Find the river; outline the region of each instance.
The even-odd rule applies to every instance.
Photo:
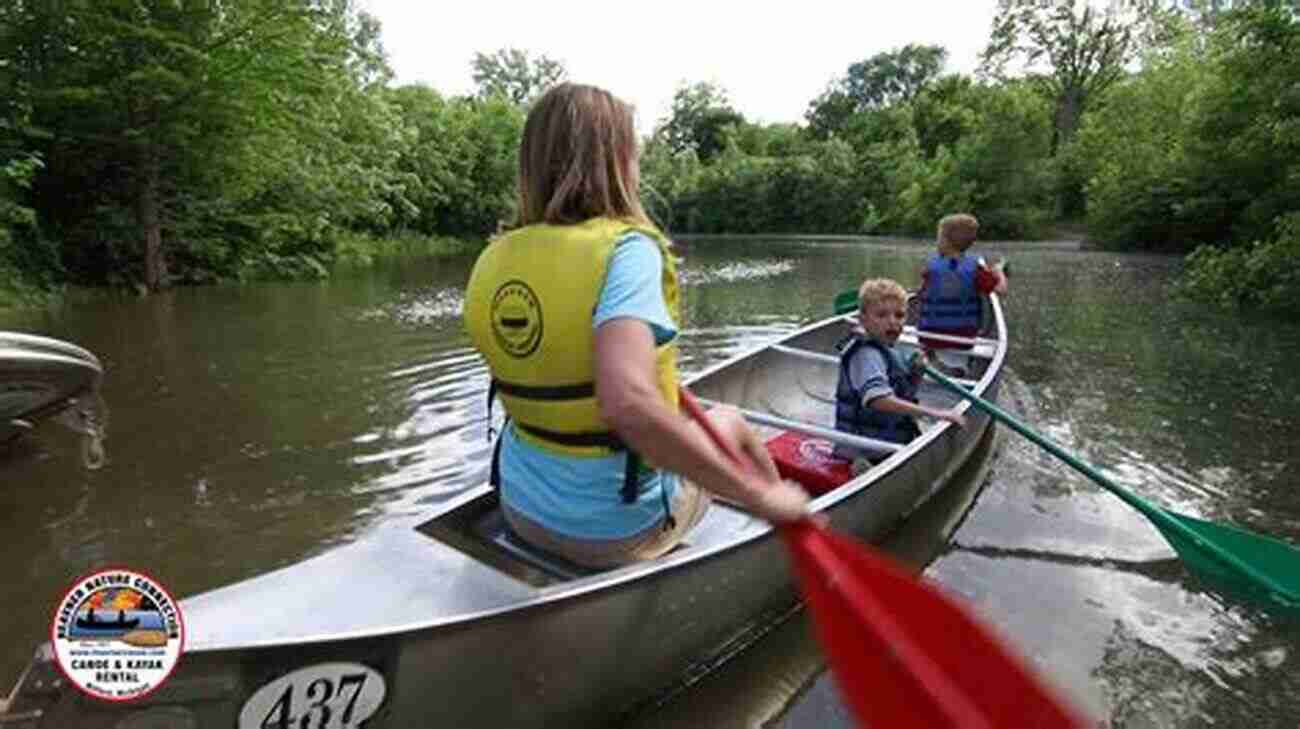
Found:
[[[64,338],[94,351],[107,367],[100,400],[91,404],[104,429],[102,464],[89,457],[85,438],[52,420],[0,452],[0,523],[9,562],[0,585],[13,599],[0,626],[0,694],[7,690],[45,634],[57,600],[76,576],[108,564],[144,570],[181,596],[272,570],[356,539],[379,524],[416,523],[430,508],[481,479],[489,451],[484,436],[485,371],[468,345],[459,316],[470,259],[403,260],[321,282],[188,288],[145,298],[74,294],[49,309],[0,312],[0,327]],[[1299,429],[1300,324],[1213,312],[1173,300],[1167,290],[1181,263],[1177,258],[1076,251],[1069,245],[980,243],[982,253],[1012,260],[1011,293],[1004,299],[1012,341],[1004,402],[1015,414],[1142,497],[1174,510],[1300,543]],[[935,524],[942,539],[917,552],[925,577],[964,599],[1081,706],[1113,727],[1295,727],[1300,716],[1300,624],[1220,597],[1190,576],[1145,518],[1017,435],[1005,430],[995,442],[991,466]],[[682,246],[684,299],[683,370],[691,373],[827,314],[833,296],[866,276],[889,275],[911,285],[929,246],[907,240],[730,242],[689,240]],[[799,615],[724,668],[635,722],[636,726],[849,727]]]

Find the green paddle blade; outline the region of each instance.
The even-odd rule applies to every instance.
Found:
[[[1171,512],[1141,498],[1107,478],[1095,468],[991,403],[975,395],[930,366],[924,366],[925,374],[997,420],[1041,447],[1145,515],[1166,538],[1190,570],[1210,583],[1241,596],[1256,599],[1266,595],[1293,615],[1300,616],[1300,549],[1285,542],[1231,527]]]
[[[1158,521],[1154,522],[1189,568],[1210,583],[1237,594],[1248,594],[1256,598],[1271,598],[1293,612],[1300,614],[1300,549],[1283,541],[1255,534],[1236,528],[1165,510],[1165,515],[1186,529],[1169,528]],[[1257,574],[1244,574],[1241,569],[1227,563],[1221,556],[1225,552],[1245,565],[1246,569]]]
[[[859,304],[858,299],[858,292],[855,290],[846,290],[836,295],[833,305],[835,314],[841,314],[850,313],[857,310]]]

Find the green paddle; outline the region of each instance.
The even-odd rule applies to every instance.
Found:
[[[834,303],[834,314],[845,314],[855,311],[858,307],[858,292],[856,289],[844,290],[835,296]]]
[[[1294,614],[1300,614],[1300,550],[1286,542],[1162,509],[1121,488],[1088,464],[1080,460],[989,402],[978,397],[930,366],[925,366],[924,371],[930,377],[1068,464],[1145,515],[1164,536],[1193,573],[1221,587],[1251,596],[1267,595]]]

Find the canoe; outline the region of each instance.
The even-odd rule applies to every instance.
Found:
[[[61,340],[21,333],[0,331],[0,442],[31,428],[38,421],[56,414],[73,404],[76,399],[97,387],[102,374],[102,367],[98,359],[85,349]]]
[[[484,484],[462,493],[412,528],[391,527],[303,562],[180,601],[188,643],[177,669],[157,691],[126,706],[85,699],[61,677],[48,642],[40,648],[0,714],[0,726],[73,729],[152,727],[317,727],[308,696],[324,702],[335,727],[395,728],[608,726],[651,706],[752,641],[797,606],[798,596],[781,541],[769,525],[736,506],[715,502],[684,545],[653,561],[604,571],[585,570],[522,544],[504,528],[494,491]],[[739,407],[771,438],[791,429],[833,436],[833,395],[837,372],[835,346],[850,330],[851,320],[836,315],[709,368],[687,383],[700,399]],[[921,400],[963,409],[967,426],[931,421],[916,441],[881,453],[882,461],[811,502],[840,530],[879,541],[946,485],[976,454],[991,425],[989,418],[944,390],[926,387]],[[973,348],[969,386],[985,399],[997,399],[1008,339],[1000,305],[994,298],[988,326]]]

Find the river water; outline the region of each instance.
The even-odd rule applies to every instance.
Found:
[[[107,367],[100,400],[91,404],[105,431],[101,463],[82,436],[54,420],[0,451],[0,526],[7,563],[0,585],[11,599],[0,627],[0,694],[10,686],[47,631],[54,604],[76,576],[109,564],[146,570],[177,595],[193,594],[286,565],[358,538],[379,524],[416,523],[435,505],[481,479],[488,455],[484,432],[485,372],[469,346],[459,316],[470,259],[404,261],[318,283],[271,284],[185,289],[146,298],[73,297],[53,309],[0,312],[0,327],[64,338],[94,351]],[[1300,623],[1228,600],[1192,578],[1143,516],[1008,430],[992,443],[991,465],[927,526],[912,527],[895,548],[924,567],[924,576],[965,600],[1083,708],[1115,727],[1295,727],[1300,721]],[[1175,302],[1167,293],[1179,259],[1077,251],[1066,245],[981,243],[983,253],[1012,259],[1012,293],[1004,299],[1012,340],[1004,404],[1022,419],[1144,498],[1174,510],[1300,543],[1299,471],[1300,325],[1220,314]],[[683,370],[693,372],[825,315],[835,294],[868,276],[885,275],[913,284],[928,245],[904,241],[775,241],[742,243],[696,240],[682,245],[684,299]],[[634,722],[635,726],[850,727],[798,614],[727,666]]]

